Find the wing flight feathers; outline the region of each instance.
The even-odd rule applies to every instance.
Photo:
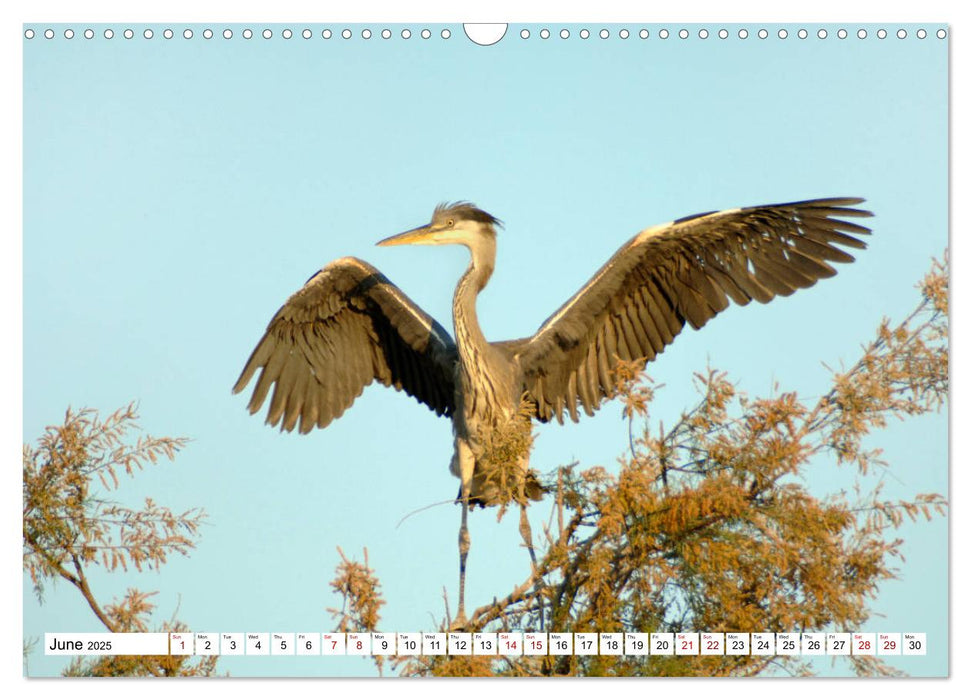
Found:
[[[259,371],[259,377],[248,406],[250,413],[258,413],[273,388],[266,422],[289,432],[298,427],[301,433],[324,427],[341,415],[373,380],[406,392],[440,415],[450,416],[454,410],[454,367],[458,357],[453,340],[444,329],[374,267],[356,258],[343,258],[327,265],[294,294],[274,316],[232,390],[239,394]]]
[[[871,212],[855,208],[863,199],[844,197],[759,206],[702,214],[644,230],[630,240],[605,265],[530,338],[499,344],[518,358],[539,420],[563,419],[564,409],[577,421],[579,406],[589,415],[617,390],[612,376],[618,360],[650,362],[671,343],[686,323],[698,329],[732,302],[743,306],[753,299],[765,304],[777,296],[787,296],[837,272],[829,263],[847,263],[855,260],[844,248],[863,249],[867,245],[856,236],[869,234],[871,230],[848,219],[871,217]]]

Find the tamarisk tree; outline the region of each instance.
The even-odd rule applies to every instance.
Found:
[[[120,601],[102,605],[91,584],[90,571],[97,566],[109,572],[159,568],[173,554],[187,555],[194,546],[206,514],[198,508],[177,515],[147,497],[142,509],[132,509],[104,497],[119,486],[119,475],[133,476],[147,464],[156,464],[162,456],[171,460],[187,441],[183,438],[140,436],[133,443],[127,439],[130,430],[137,428],[135,407],[132,403],[102,420],[94,409],[67,410],[63,424],[48,427],[35,446],[23,445],[23,567],[30,577],[39,601],[43,602],[45,583],[64,580],[76,588],[97,619],[111,632],[147,632],[153,608],[152,594],[130,588]],[[73,660],[64,675],[103,676],[186,676],[213,675],[217,657],[204,657],[194,664],[185,656],[104,656],[91,661]],[[186,631],[184,624],[174,620],[161,624],[162,631]]]
[[[667,427],[648,415],[656,386],[631,366],[619,367],[620,399],[631,433],[616,473],[600,468],[562,467],[546,478],[552,512],[537,551],[537,560],[519,586],[471,613],[466,631],[527,631],[598,632],[761,631],[792,632],[861,629],[881,583],[895,577],[902,544],[897,528],[905,521],[945,514],[944,496],[921,492],[904,501],[881,498],[882,477],[873,467],[885,467],[874,431],[891,421],[943,409],[948,401],[948,268],[946,255],[920,283],[920,303],[900,324],[884,320],[850,369],[833,371],[828,391],[811,401],[785,390],[766,398],[748,398],[723,372],[708,370],[695,376],[699,400]],[[391,661],[401,675],[472,676],[749,676],[767,672],[810,674],[814,668],[797,656],[502,656],[397,657]],[[377,630],[381,603],[379,579],[369,565],[351,565],[345,558],[332,587],[344,600],[339,612],[342,629]],[[859,483],[877,483],[852,493],[816,494],[810,488],[813,473],[837,465],[855,467]],[[858,675],[894,675],[898,671],[875,656],[842,656]]]

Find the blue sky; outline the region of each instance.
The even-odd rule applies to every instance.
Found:
[[[648,370],[664,386],[652,413],[669,424],[694,398],[691,376],[708,365],[726,370],[753,396],[779,385],[813,397],[825,389],[828,365],[850,364],[883,316],[902,317],[918,300],[914,285],[947,245],[947,40],[915,38],[916,25],[905,25],[909,38],[877,39],[875,25],[824,25],[830,37],[797,39],[798,24],[748,26],[750,35],[701,38],[658,38],[659,25],[630,25],[631,38],[596,38],[601,25],[517,25],[493,48],[474,47],[453,23],[449,40],[439,38],[443,25],[409,25],[413,38],[381,40],[379,24],[352,26],[353,39],[320,39],[321,25],[273,25],[273,39],[240,37],[245,24],[193,25],[194,39],[181,39],[182,25],[113,25],[115,39],[103,39],[104,25],[52,25],[58,38],[24,40],[24,441],[32,441],[70,405],[109,411],[137,399],[146,431],[193,439],[175,463],[154,467],[123,487],[120,498],[152,497],[175,510],[204,506],[211,521],[191,559],[174,558],[159,574],[95,577],[104,600],[132,586],[158,591],[160,619],[174,612],[197,631],[298,631],[331,628],[329,587],[340,546],[351,556],[367,547],[388,601],[383,618],[388,631],[428,630],[442,615],[442,586],[455,601],[458,508],[443,504],[397,523],[415,509],[453,497],[450,425],[403,395],[372,386],[339,421],[308,436],[282,435],[249,416],[230,388],[272,314],[319,266],[349,254],[371,261],[448,328],[452,288],[467,264],[464,249],[373,248],[374,241],[424,222],[441,200],[470,199],[503,220],[496,271],[478,309],[488,339],[529,335],[629,237],[646,226],[705,210],[831,195],[860,195],[875,213],[870,248],[832,280],[767,306],[729,309],[699,332],[686,332]],[[927,631],[932,653],[899,665],[915,675],[943,675],[947,669],[947,521],[905,527],[907,560],[875,604],[869,631]],[[890,463],[887,496],[947,491],[947,415],[891,424],[878,438]],[[493,511],[473,514],[468,596],[472,608],[514,587],[529,571],[513,517],[496,524]],[[627,440],[618,405],[609,404],[579,425],[541,427],[532,465],[543,471],[575,460],[612,467]],[[40,608],[24,589],[24,635],[99,629],[75,591],[60,586]],[[220,666],[236,675],[344,675],[370,672],[371,665],[350,659],[223,659]],[[848,471],[822,464],[807,479],[823,494],[852,484]],[[62,663],[34,655],[31,674],[57,673]],[[535,531],[549,506],[533,507]]]

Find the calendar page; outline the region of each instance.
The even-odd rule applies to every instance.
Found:
[[[941,22],[559,22],[335,21],[321,10],[305,21],[108,22],[78,10],[62,21],[27,21],[23,25],[23,676],[388,677],[949,676],[948,24]]]

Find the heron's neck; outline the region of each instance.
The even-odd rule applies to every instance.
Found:
[[[480,346],[487,344],[478,323],[476,308],[476,299],[478,294],[486,285],[493,272],[495,259],[495,237],[485,237],[469,247],[471,255],[471,263],[457,285],[453,302],[453,317],[460,354],[464,344],[470,343]]]

